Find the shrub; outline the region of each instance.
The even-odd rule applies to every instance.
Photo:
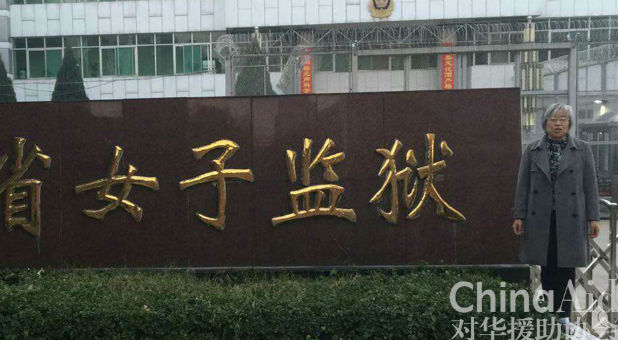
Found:
[[[454,283],[463,280],[473,282],[482,281],[485,289],[501,290],[500,279],[481,271],[421,270],[407,272],[333,273],[329,275],[302,275],[287,273],[230,273],[198,275],[183,272],[63,271],[38,272],[30,269],[16,273],[19,280],[9,283],[0,280],[0,339],[299,339],[449,339],[454,336],[453,320],[492,315],[488,313],[458,314],[449,304],[449,293]],[[477,296],[465,288],[457,294],[461,305],[474,304]],[[520,302],[517,313],[506,313],[501,317],[545,317],[531,313],[524,313]],[[506,289],[521,289],[523,284],[508,284]]]

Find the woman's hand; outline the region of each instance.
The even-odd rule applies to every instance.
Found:
[[[598,221],[589,221],[589,228],[590,232],[588,236],[590,237],[588,238],[594,238],[598,237],[600,232],[600,228],[598,224]]]
[[[512,226],[513,228],[513,230],[516,235],[520,235],[524,232],[523,228],[523,224],[521,219],[515,219]]]

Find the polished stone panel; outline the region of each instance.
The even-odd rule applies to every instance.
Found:
[[[517,238],[510,232],[512,201],[521,148],[520,144],[519,91],[515,89],[336,94],[292,96],[134,100],[69,103],[25,103],[0,105],[0,155],[13,154],[13,137],[27,137],[26,153],[36,143],[52,160],[51,169],[43,169],[36,161],[24,177],[42,180],[42,235],[36,239],[17,226],[12,233],[0,228],[0,267],[154,267],[307,266],[442,264],[484,264],[516,263]],[[427,201],[416,220],[406,220],[409,211],[402,198],[403,185],[399,183],[397,224],[388,223],[376,209],[390,210],[390,192],[377,205],[369,202],[385,180],[378,173],[384,159],[375,149],[390,149],[397,138],[403,145],[396,159],[397,169],[404,169],[406,150],[413,149],[419,167],[426,165],[425,133],[436,134],[435,161],[445,160],[446,166],[435,178],[435,187],[443,199],[466,216],[466,222],[454,222],[436,215],[434,201]],[[271,218],[292,213],[289,191],[303,189],[301,169],[304,137],[314,140],[310,155],[314,158],[328,137],[336,144],[325,156],[345,152],[345,159],[332,167],[340,179],[333,183],[345,189],[335,207],[355,210],[356,223],[334,216],[315,216],[272,225]],[[144,209],[139,223],[122,207],[115,208],[100,221],[87,216],[81,210],[102,208],[110,203],[97,199],[97,189],[75,194],[75,186],[108,177],[115,145],[124,150],[116,175],[126,175],[130,164],[137,168],[136,176],[157,177],[160,189],[156,191],[134,184],[127,199]],[[216,182],[203,183],[181,190],[178,183],[215,170],[214,160],[222,155],[223,149],[212,150],[198,161],[191,150],[224,139],[237,143],[239,147],[225,163],[224,169],[252,169],[254,182],[235,179],[226,180],[225,228],[221,231],[197,219],[195,212],[216,218],[220,197]],[[289,181],[285,150],[295,150],[298,181]],[[319,164],[310,173],[310,185],[329,184]],[[441,156],[439,142],[446,141],[455,154],[449,157]],[[0,183],[9,177],[12,157],[0,172]],[[121,185],[112,186],[111,195],[120,195]],[[327,196],[321,206],[329,204]]]

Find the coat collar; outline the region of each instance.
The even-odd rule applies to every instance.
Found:
[[[569,167],[576,159],[575,154],[578,150],[582,150],[583,148],[580,141],[567,134],[567,145],[561,154],[560,163],[558,170],[558,176]],[[535,162],[541,171],[546,175],[547,179],[551,181],[551,177],[549,167],[549,158],[547,142],[544,137],[533,143],[535,143],[531,150],[536,152]]]
[[[581,145],[581,141],[578,140],[574,138],[569,134],[567,134],[567,145],[564,149],[571,149],[582,150],[583,146]],[[538,140],[538,141],[534,142],[532,150],[544,149],[547,150],[547,143],[544,136]]]

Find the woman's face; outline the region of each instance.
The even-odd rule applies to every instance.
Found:
[[[559,109],[561,110],[556,111],[552,117],[547,120],[546,127],[546,131],[548,135],[551,139],[558,140],[563,139],[569,130],[569,117],[563,109]]]

